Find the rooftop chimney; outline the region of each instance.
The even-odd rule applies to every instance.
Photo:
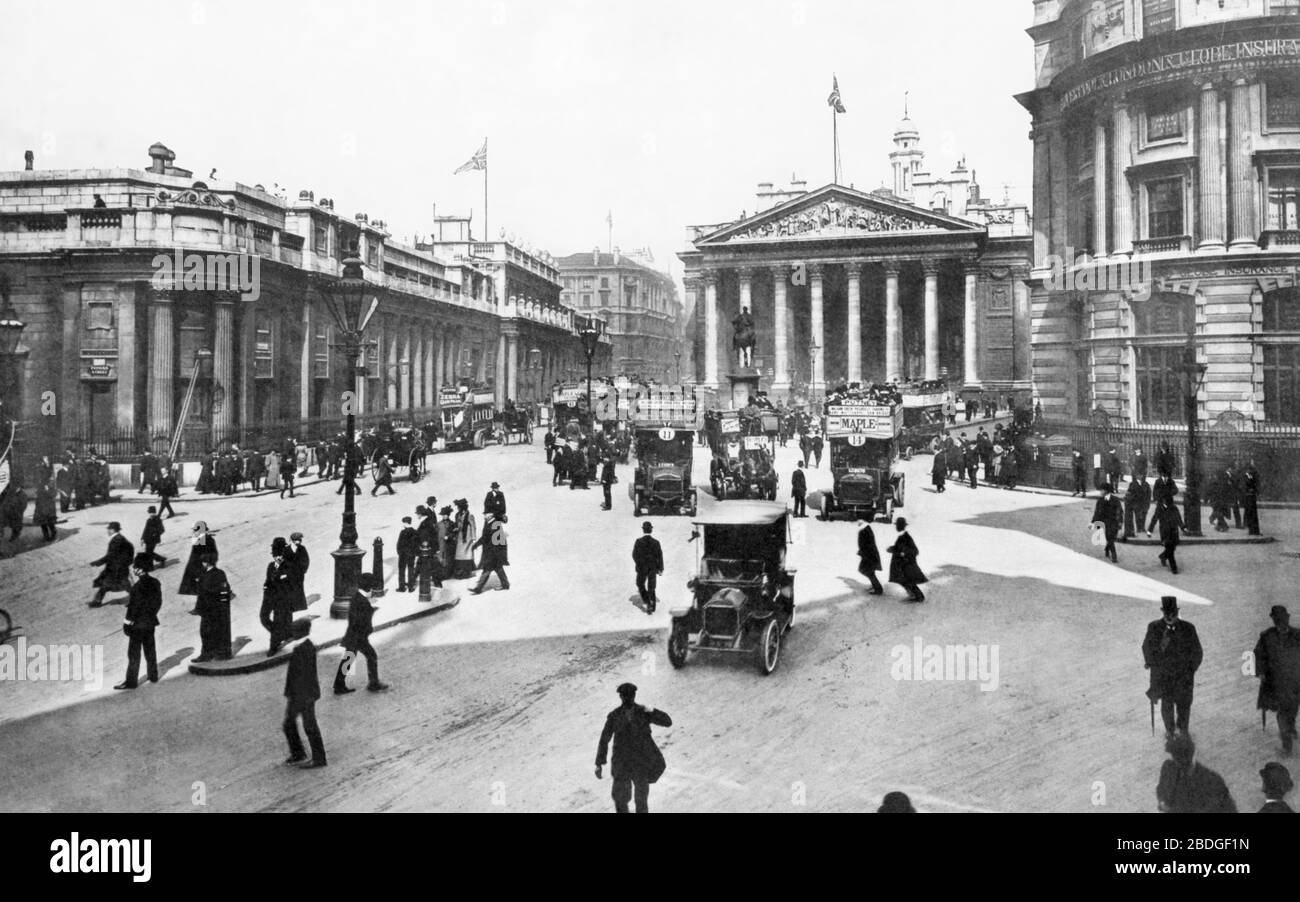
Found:
[[[593,257],[592,264],[594,268],[600,265],[600,254],[599,247],[597,246],[593,248]]]
[[[149,171],[154,173],[161,174],[165,173],[169,164],[175,159],[175,154],[159,141],[150,146],[148,153],[152,161],[150,166]]]
[[[620,248],[617,246],[613,246],[613,263],[616,267],[619,263],[620,259]]]

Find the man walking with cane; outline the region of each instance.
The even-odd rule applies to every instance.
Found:
[[[1146,695],[1153,704],[1159,699],[1167,736],[1171,737],[1178,733],[1186,735],[1189,724],[1195,673],[1202,661],[1203,651],[1194,625],[1179,619],[1178,606],[1175,596],[1164,596],[1161,600],[1163,617],[1149,624],[1142,647],[1145,667],[1150,670],[1150,685]]]

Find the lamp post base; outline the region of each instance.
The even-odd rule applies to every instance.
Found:
[[[358,578],[363,570],[365,551],[358,547],[341,547],[331,552],[334,562],[334,597],[330,607],[330,616],[334,619],[347,619],[351,604],[357,590]]]

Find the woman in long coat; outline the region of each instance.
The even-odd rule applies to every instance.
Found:
[[[280,454],[276,451],[272,451],[265,456],[265,482],[264,484],[266,489],[279,489],[281,485],[280,478]]]
[[[467,500],[461,498],[456,502],[457,510],[454,522],[456,541],[455,558],[452,579],[471,579],[474,569],[474,546],[478,536],[475,518],[469,510]]]
[[[11,482],[0,496],[0,521],[4,527],[10,530],[9,541],[15,541],[21,533],[23,526],[23,520],[28,500],[24,489],[17,482]]]
[[[198,521],[194,525],[191,551],[183,574],[178,593],[182,595],[197,596],[199,579],[203,571],[201,563],[204,554],[218,555],[217,545],[213,536],[209,534],[206,522]]]
[[[1005,452],[1002,463],[1002,481],[1005,487],[1014,490],[1018,481],[1019,469],[1018,453],[1014,447],[1011,447]]]
[[[450,578],[455,558],[456,534],[454,523],[450,519],[452,508],[448,505],[439,511],[439,519],[436,525],[437,545],[436,551],[442,579]]]
[[[907,519],[899,517],[896,521],[898,536],[894,544],[886,550],[892,554],[889,575],[889,581],[903,586],[909,593],[909,601],[918,602],[924,601],[925,597],[918,587],[922,584],[929,581],[916,563],[919,551],[914,541],[907,532]]]
[[[196,486],[196,491],[200,493],[211,493],[215,491],[215,478],[216,454],[214,453],[203,460],[198,480]]]

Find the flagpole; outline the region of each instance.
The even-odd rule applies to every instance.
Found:
[[[487,142],[487,137],[485,137],[484,144],[485,155],[484,162],[484,187],[484,242],[491,242],[488,217],[488,162],[486,154]]]
[[[839,161],[837,124],[838,120],[838,112],[832,105],[833,131],[833,184],[838,184],[839,180]]]

